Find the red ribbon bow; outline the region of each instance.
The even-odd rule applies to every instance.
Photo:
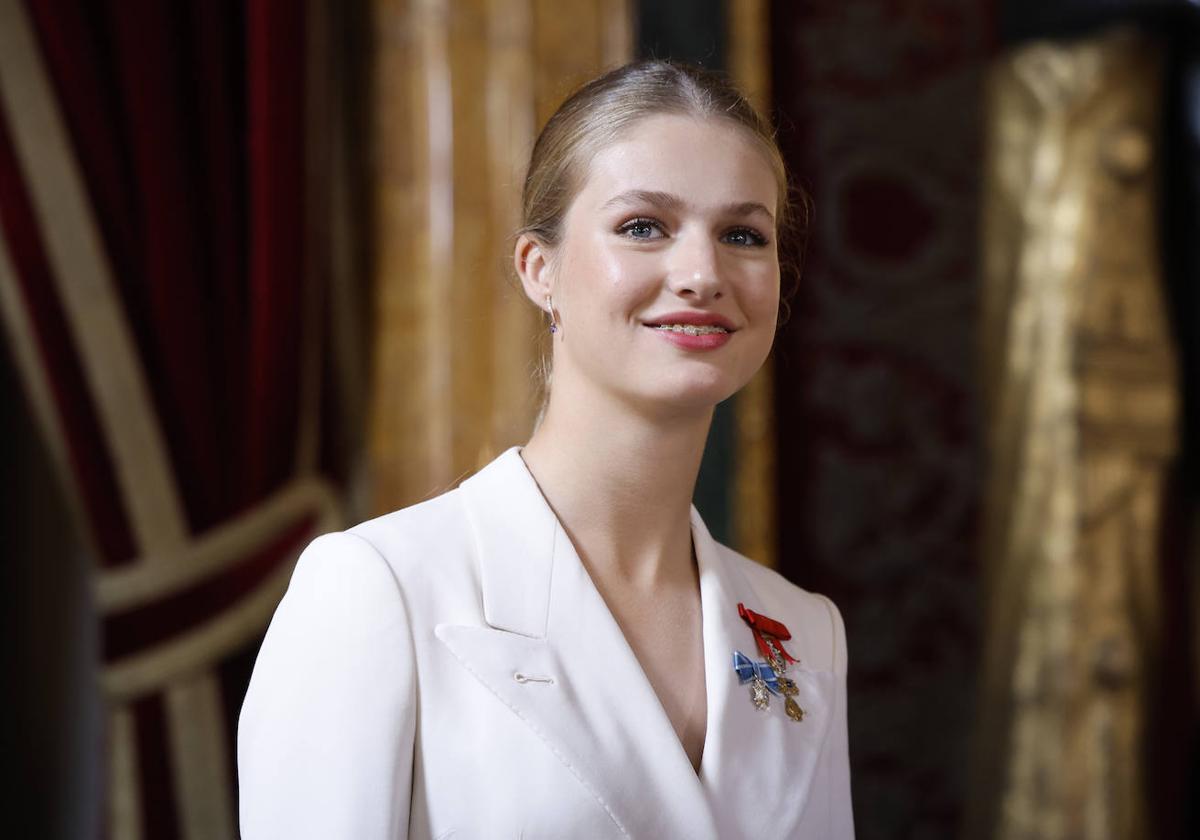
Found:
[[[789,640],[791,635],[786,626],[780,622],[745,608],[742,603],[738,603],[738,609],[739,615],[752,630],[759,650],[768,661],[774,660],[776,655],[780,655],[788,661],[794,663],[798,661],[789,654],[780,643],[783,640]],[[773,645],[768,640],[773,641]]]

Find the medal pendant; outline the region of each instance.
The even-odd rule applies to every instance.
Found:
[[[758,650],[766,659],[762,662],[754,662],[738,651],[734,651],[734,667],[741,683],[751,682],[751,699],[757,709],[764,710],[769,709],[769,693],[783,695],[786,716],[798,722],[803,720],[806,713],[794,698],[800,693],[797,684],[785,675],[790,665],[799,662],[783,648],[781,642],[793,638],[784,624],[748,609],[739,602],[738,613],[752,631]]]
[[[767,686],[764,680],[756,674],[751,683],[750,693],[753,704],[759,711],[769,709],[769,696]]]
[[[805,715],[804,711],[793,698],[800,692],[795,682],[789,678],[780,676],[779,681],[780,692],[785,696],[785,711],[789,718],[798,722],[802,721]]]

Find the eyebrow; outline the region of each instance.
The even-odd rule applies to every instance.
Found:
[[[633,189],[619,194],[610,199],[601,207],[605,210],[615,206],[630,205],[646,203],[666,209],[676,211],[684,208],[687,204],[680,197],[668,192]],[[774,216],[763,203],[751,202],[736,202],[721,206],[717,210],[736,216],[742,217],[760,213],[766,215],[774,225]]]

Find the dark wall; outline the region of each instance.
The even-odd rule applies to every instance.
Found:
[[[859,840],[956,837],[964,807],[980,639],[980,599],[976,533],[982,483],[975,315],[979,286],[977,227],[981,163],[982,77],[993,40],[993,10],[989,0],[926,0],[920,3],[830,0],[795,3],[772,3],[772,82],[782,145],[796,180],[812,195],[814,210],[805,265],[792,316],[776,344],[781,566],[796,583],[834,598],[846,621],[850,655],[850,743],[855,811]]]
[[[725,3],[721,0],[641,0],[635,6],[635,56],[640,59],[666,59],[699,65],[712,70],[725,71],[726,42]],[[733,532],[733,500],[730,492],[735,474],[735,451],[736,445],[733,400],[727,400],[716,407],[697,483],[694,500],[714,538],[725,544],[736,545],[738,540]]]
[[[725,34],[725,2],[721,0],[641,0],[635,5],[636,53],[638,58],[672,59],[700,65],[713,69],[724,69],[727,44]]]
[[[100,819],[103,730],[94,611],[88,590],[88,558],[77,541],[52,465],[26,401],[5,336],[0,331],[0,474],[4,478],[5,502],[0,507],[0,531],[5,552],[0,564],[0,663],[4,686],[0,691],[0,775],[15,782],[6,801],[3,823],[9,836],[67,839],[88,836]]]

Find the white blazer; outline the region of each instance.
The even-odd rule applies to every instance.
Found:
[[[633,652],[514,446],[457,488],[436,498],[315,540],[304,552],[266,635],[242,709],[238,737],[241,826],[245,839],[419,840],[669,838],[684,840],[848,840],[853,837],[848,760],[845,679],[847,660],[842,619],[833,604],[714,541],[694,507],[690,519],[700,578],[707,712],[703,762],[697,775]],[[787,624],[793,638],[784,647],[801,662],[790,667],[806,717],[797,723],[785,715],[781,696],[760,712],[732,668],[735,649],[759,661],[751,631],[738,616],[737,603]]]

